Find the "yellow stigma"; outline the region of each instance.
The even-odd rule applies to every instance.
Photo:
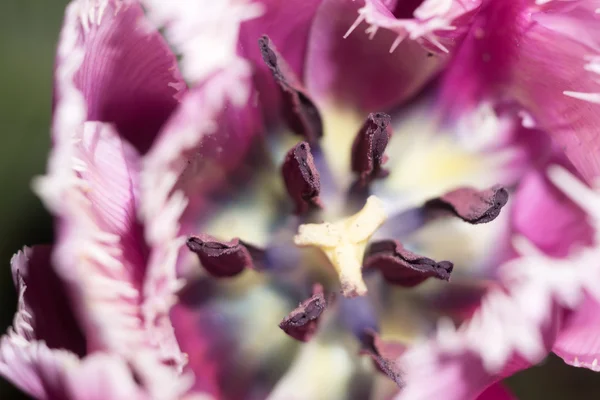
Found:
[[[353,297],[365,295],[367,291],[361,272],[364,253],[368,240],[386,219],[383,203],[375,196],[370,196],[367,200],[365,205],[358,213],[335,223],[309,224],[301,225],[294,239],[294,243],[299,246],[315,246],[322,250],[336,270],[339,276],[343,295],[347,297]]]

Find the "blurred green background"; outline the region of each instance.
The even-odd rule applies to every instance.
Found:
[[[3,333],[11,323],[16,305],[16,296],[10,273],[10,256],[25,244],[48,243],[52,241],[52,227],[50,218],[39,201],[30,190],[31,178],[45,171],[46,157],[50,140],[49,129],[51,102],[51,86],[54,51],[66,0],[2,0],[0,4],[0,123],[0,181],[2,185],[0,201],[0,329]],[[24,398],[3,379],[0,383],[0,399],[15,399]]]
[[[53,58],[63,12],[67,0],[3,0],[0,4],[0,47],[2,58],[0,65],[0,180],[2,187],[0,198],[0,280],[0,331],[4,331],[11,323],[16,304],[16,295],[10,275],[10,257],[25,244],[48,243],[52,241],[52,221],[30,189],[31,178],[44,172],[49,143]],[[567,367],[558,357],[551,357],[542,364],[509,379],[508,383],[519,399],[600,399],[600,375],[590,371]],[[0,380],[0,399],[15,399],[24,398],[9,384]]]

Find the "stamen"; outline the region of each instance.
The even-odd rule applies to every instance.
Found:
[[[305,137],[311,144],[315,144],[323,134],[322,121],[319,111],[315,104],[302,87],[300,82],[283,58],[278,52],[268,37],[265,35],[258,40],[260,51],[264,61],[271,71],[275,79],[282,91],[286,102],[284,113],[290,128],[296,133]]]
[[[373,360],[379,370],[387,375],[401,388],[404,384],[401,377],[400,370],[395,362],[402,354],[406,350],[406,346],[400,343],[387,341],[382,340],[377,332],[368,329],[363,336],[361,354],[369,355]]]
[[[366,252],[364,264],[365,268],[372,268],[379,269],[386,280],[391,283],[406,287],[413,287],[432,277],[442,280],[448,281],[454,265],[448,261],[437,262],[431,259],[413,253],[405,249],[400,242],[392,240],[385,240],[371,244]]]
[[[481,191],[469,187],[459,188],[447,193],[440,197],[427,201],[424,206],[427,213],[432,217],[449,213],[454,215],[471,224],[478,224],[490,222],[499,216],[501,210],[507,203],[509,195],[507,190],[500,186],[495,186],[489,189]]]
[[[381,112],[369,114],[368,118],[358,133],[353,143],[352,150],[351,167],[353,172],[359,174],[359,183],[364,186],[373,180],[387,176],[389,172],[381,167],[386,160],[384,153],[389,141],[391,134],[389,127],[391,120],[390,116]]]
[[[237,238],[235,238],[230,241],[220,241],[209,235],[201,234],[202,235],[189,237],[186,243],[189,249],[197,255],[203,267],[212,275],[216,277],[231,277],[236,275],[248,268],[255,269],[251,251],[258,255],[259,249],[244,243]]]
[[[361,272],[363,258],[366,245],[370,237],[385,220],[386,216],[383,203],[376,196],[370,196],[367,200],[364,208],[354,215],[335,223],[309,224],[301,225],[297,234],[294,239],[295,244],[299,246],[315,246],[322,250],[338,273],[341,284],[343,296],[352,297],[365,295],[367,291]]]
[[[313,295],[308,299],[304,301],[295,309],[282,320],[279,326],[286,334],[300,341],[305,342],[309,341],[314,335],[318,327],[320,317],[327,306],[323,291],[323,287],[319,284],[315,284],[313,288]]]
[[[299,214],[306,212],[310,206],[322,207],[319,198],[321,184],[320,183],[320,175],[315,165],[310,146],[307,142],[300,142],[289,151],[282,166],[282,173],[285,185],[289,195],[294,200],[296,207],[296,213]]]

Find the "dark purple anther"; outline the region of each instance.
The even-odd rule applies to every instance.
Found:
[[[312,145],[323,135],[322,120],[317,107],[307,94],[292,70],[288,66],[283,57],[279,54],[268,36],[264,35],[258,41],[259,47],[264,61],[271,71],[275,79],[283,93],[285,101],[285,107],[284,112],[288,123],[291,129],[296,133],[304,136]]]
[[[248,248],[239,239],[235,238],[230,241],[220,241],[211,236],[204,234],[200,234],[202,235],[189,237],[186,244],[191,251],[197,254],[203,267],[212,275],[216,277],[231,277],[241,273],[244,269],[249,268],[254,269],[252,258]]]
[[[319,174],[315,166],[310,146],[307,142],[300,142],[288,152],[282,166],[282,173],[287,191],[290,196],[295,202],[297,214],[306,212],[310,206],[315,206],[320,207],[319,195],[321,186]]]
[[[313,288],[313,295],[308,299],[304,301],[295,309],[283,319],[279,326],[286,334],[300,341],[305,342],[309,341],[316,332],[318,327],[319,319],[321,315],[327,306],[323,291],[323,287],[319,284],[315,284]]]
[[[406,349],[406,346],[400,343],[386,341],[382,340],[377,332],[368,329],[363,335],[361,354],[365,354],[370,356],[379,370],[387,375],[400,387],[404,386],[401,377],[401,372],[395,361],[399,358]]]
[[[381,168],[386,159],[384,153],[389,141],[391,134],[389,127],[391,117],[385,113],[379,112],[370,114],[353,142],[351,164],[352,171],[358,174],[360,184],[364,186],[375,179],[384,177],[388,175],[388,171]]]
[[[372,243],[366,251],[364,261],[364,268],[372,268],[379,269],[386,280],[390,283],[406,287],[413,287],[432,277],[443,280],[448,281],[454,265],[448,261],[435,262],[434,260],[413,253],[405,249],[400,242],[392,240],[384,240],[378,242]]]
[[[481,191],[469,187],[459,188],[449,192],[438,198],[427,201],[424,206],[427,213],[434,217],[439,214],[445,214],[450,213],[471,224],[477,224],[486,223],[491,221],[498,217],[503,206],[507,203],[509,195],[507,190],[500,186],[495,186],[489,189]]]

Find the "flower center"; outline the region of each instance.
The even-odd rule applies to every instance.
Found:
[[[343,295],[347,297],[365,296],[367,289],[362,277],[362,269],[364,253],[369,239],[387,218],[382,202],[375,196],[370,196],[361,210],[355,214],[334,223],[327,222],[319,224],[304,224],[299,226],[298,233],[294,238],[294,243],[299,246],[313,246],[319,248],[327,257],[339,276]]]
[[[392,119],[383,112],[371,112],[362,123],[353,112],[346,115],[344,108],[326,111],[331,104],[323,104],[324,116],[267,37],[262,37],[259,43],[264,60],[282,92],[282,115],[289,129],[303,138],[289,143],[290,137],[279,132],[262,143],[260,156],[248,155],[256,180],[249,184],[233,185],[240,195],[240,200],[221,204],[220,198],[214,198],[227,215],[217,218],[218,223],[203,228],[211,234],[201,233],[188,237],[187,246],[198,258],[203,269],[214,277],[233,277],[252,269],[245,276],[257,280],[238,286],[267,288],[299,303],[278,325],[286,334],[300,341],[309,341],[316,334],[321,318],[324,330],[338,325],[352,333],[383,370],[398,383],[399,376],[367,332],[379,332],[378,315],[371,305],[363,275],[374,277],[369,283],[372,291],[383,288],[381,303],[395,316],[394,306],[387,298],[387,285],[411,289],[427,280],[449,281],[455,266],[451,260],[462,248],[453,253],[434,237],[435,246],[421,246],[410,238],[416,231],[450,218],[460,219],[471,225],[484,224],[495,219],[508,200],[508,191],[499,185],[482,190],[464,185],[464,180],[452,180],[461,171],[481,166],[452,147],[436,145],[440,141],[412,124],[410,134],[392,140]],[[336,308],[340,318],[333,320],[322,317],[332,298],[326,295],[340,290],[344,297]],[[401,317],[402,330],[417,325]],[[267,313],[268,305],[255,310],[262,319]],[[249,302],[241,296],[238,301],[248,307]],[[427,257],[439,249],[436,259]],[[389,164],[386,153],[392,155]]]

